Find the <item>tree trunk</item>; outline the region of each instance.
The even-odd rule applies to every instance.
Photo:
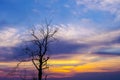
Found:
[[[38,80],[42,80],[42,69],[39,69],[38,74]]]
[[[39,65],[38,76],[38,80],[42,80],[42,74],[43,76],[42,71],[42,63],[43,65],[42,60],[42,56],[38,56],[40,57],[39,62],[40,64]]]

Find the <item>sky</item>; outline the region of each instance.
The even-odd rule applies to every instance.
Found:
[[[28,71],[29,76],[35,74],[35,70],[34,67],[31,62],[27,62],[23,63],[20,65],[20,69],[13,75],[9,75],[7,74],[13,70],[16,66],[17,62],[18,63],[17,59],[20,58],[26,58],[26,56],[23,56],[24,54],[21,49],[21,46],[23,46],[25,40],[30,41],[30,39],[28,35],[28,31],[34,26],[38,26],[42,24],[44,24],[44,19],[46,18],[52,20],[52,24],[60,29],[57,31],[56,37],[59,41],[55,41],[52,45],[50,45],[49,55],[51,58],[48,63],[49,63],[50,67],[48,71],[49,79],[50,80],[86,80],[120,80],[120,44],[120,0],[0,0],[0,75],[0,80],[12,80],[22,76],[23,71],[21,70],[26,70],[27,73]]]

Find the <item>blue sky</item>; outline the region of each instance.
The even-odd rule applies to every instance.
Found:
[[[106,27],[112,26],[111,25],[120,22],[118,21],[114,21],[119,14],[116,13],[111,11],[111,8],[109,10],[109,7],[112,7],[116,9],[116,10],[119,9],[119,6],[115,6],[115,7],[112,5],[117,5],[115,1],[112,3],[107,2],[107,1],[103,3],[103,7],[102,5],[101,6],[102,2],[95,2],[94,0],[93,4],[91,0],[87,2],[86,0],[52,0],[49,1],[45,0],[19,0],[21,1],[13,0],[0,0],[0,16],[1,17],[0,21],[2,25],[2,21],[3,22],[7,24],[7,23],[13,25],[30,26],[34,24],[38,24],[42,18],[43,19],[45,17],[51,17],[52,15],[53,20],[55,23],[66,24],[72,23],[73,24],[77,24],[82,19],[88,19],[94,22],[95,23],[100,23],[107,26]],[[114,27],[118,26],[119,25],[114,25]],[[95,5],[98,4],[98,6]],[[112,21],[111,22],[111,23],[108,22]],[[81,3],[79,2],[81,1]],[[102,9],[103,8],[103,11]]]
[[[52,57],[51,64],[56,65],[55,69],[60,71],[56,72],[58,71],[53,70],[52,74],[62,74],[60,75],[55,75],[58,77],[64,78],[66,80],[66,77],[71,77],[77,80],[78,79],[83,77],[74,78],[79,75],[76,74],[81,74],[81,72],[86,73],[88,73],[85,71],[91,72],[91,76],[94,72],[100,72],[99,76],[101,76],[102,72],[107,72],[107,75],[110,71],[111,72],[110,74],[114,73],[118,75],[120,71],[119,64],[120,66],[120,5],[120,0],[0,0],[0,63],[0,73],[5,73],[4,69],[8,66],[9,62],[11,62],[11,63],[16,61],[14,57],[20,57],[22,52],[20,50],[22,44],[23,46],[24,42],[22,41],[26,40],[30,41],[30,39],[27,32],[30,29],[34,26],[38,26],[43,23],[45,18],[50,19],[52,19],[52,24],[57,27],[59,27],[59,30],[56,36],[59,40],[59,41],[54,43],[50,47],[51,51],[50,52]],[[63,71],[63,74],[59,73],[57,72],[62,71]],[[59,60],[65,61],[67,62],[60,63],[62,62]],[[55,63],[54,64],[54,60],[59,61]],[[14,66],[16,65],[11,65],[10,68]],[[86,69],[81,71],[81,68]],[[71,75],[73,69],[74,67],[74,71]],[[94,80],[100,80],[95,77],[96,79]],[[87,80],[84,77],[83,80]],[[117,76],[119,80],[120,77],[118,76]],[[90,69],[87,67],[89,65]],[[92,65],[96,65],[96,67],[94,66]],[[22,58],[26,58],[26,55],[25,57]],[[53,59],[53,64],[52,62]],[[4,66],[6,67],[1,67]]]

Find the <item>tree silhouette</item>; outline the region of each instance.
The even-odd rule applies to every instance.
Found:
[[[47,63],[50,58],[47,54],[48,50],[48,46],[52,44],[49,44],[55,40],[54,36],[58,30],[58,29],[54,27],[51,25],[51,21],[48,22],[47,19],[44,24],[40,25],[39,26],[39,27],[33,29],[32,28],[30,32],[32,39],[31,41],[30,41],[32,45],[32,49],[31,46],[27,45],[29,46],[26,46],[25,51],[25,53],[29,55],[30,57],[30,59],[38,72],[38,80],[44,80],[42,79],[46,80],[47,79],[47,75],[46,74],[43,78],[43,71],[49,67]]]

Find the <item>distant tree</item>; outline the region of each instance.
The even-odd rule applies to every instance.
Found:
[[[43,75],[43,71],[49,67],[47,63],[50,58],[47,53],[48,52],[48,48],[50,44],[51,45],[50,43],[54,41],[55,40],[54,36],[58,30],[58,28],[56,28],[51,25],[51,21],[49,21],[45,20],[45,23],[36,28],[36,27],[30,30],[30,34],[32,38],[30,42],[29,40],[30,44],[32,44],[32,47],[28,45],[25,47],[25,53],[29,55],[29,61],[30,59],[38,72],[38,78],[36,79],[40,80],[44,80],[42,79],[46,80],[47,79],[47,75],[44,75],[44,78]]]

